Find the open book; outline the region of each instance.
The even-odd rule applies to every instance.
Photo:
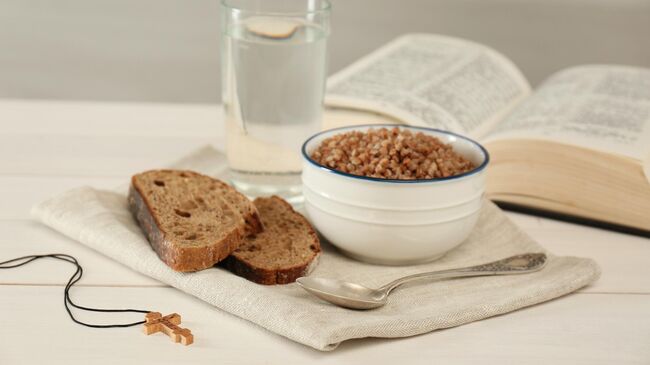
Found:
[[[330,119],[344,124],[367,123],[371,121],[389,121],[448,130],[473,137],[485,145],[492,157],[488,170],[488,197],[509,207],[521,208],[552,216],[573,217],[590,222],[603,222],[608,226],[643,234],[650,232],[650,69],[619,66],[590,65],[571,68],[551,75],[535,92],[514,64],[504,56],[486,46],[459,39],[429,34],[410,34],[395,40],[330,77],[325,105],[336,110],[355,110]]]

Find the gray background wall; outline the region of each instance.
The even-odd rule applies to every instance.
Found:
[[[213,103],[219,101],[219,0],[0,0],[0,98],[32,98]],[[619,63],[650,67],[650,0],[341,0],[333,0],[330,71],[334,72],[398,35],[409,32],[432,32],[462,37],[490,45],[515,61],[534,85],[554,71],[572,65],[586,63]]]

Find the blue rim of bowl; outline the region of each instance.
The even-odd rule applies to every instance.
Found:
[[[409,126],[398,124],[366,124],[359,125],[340,127],[319,132],[308,138],[303,144],[301,150],[303,157],[307,161],[320,169],[339,175],[362,180],[380,182],[407,184],[413,184],[439,182],[448,181],[462,178],[476,174],[485,169],[490,161],[490,156],[487,150],[479,143],[469,138],[456,133],[439,129],[433,128],[413,126]],[[472,170],[464,173],[447,177],[426,179],[409,180],[393,179],[387,179],[372,177],[356,175],[344,172],[319,164],[310,157],[306,150],[306,146],[314,139],[324,134],[338,131],[362,129],[365,128],[393,128],[393,127],[441,133],[451,135],[469,142],[479,148],[485,157],[483,162],[478,166]]]

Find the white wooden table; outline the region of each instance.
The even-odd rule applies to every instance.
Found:
[[[71,322],[62,305],[64,284],[73,271],[73,266],[53,260],[45,260],[17,269],[0,271],[0,364],[193,364],[197,363],[236,364],[366,363],[389,364],[417,363],[472,364],[534,363],[587,364],[650,364],[650,240],[643,238],[512,213],[509,217],[555,254],[591,257],[601,265],[604,273],[597,283],[569,296],[509,314],[455,328],[399,340],[367,339],[346,342],[333,352],[322,353],[271,333],[133,271],[33,221],[28,214],[32,205],[54,194],[82,185],[111,188],[124,183],[135,172],[160,166],[206,143],[223,146],[219,108],[213,105],[121,104],[0,100],[0,261],[28,254],[60,252],[75,255],[85,268],[85,276],[71,294],[79,304],[100,307],[154,308],[165,313],[180,312],[196,337],[195,344],[189,347],[173,344],[163,335],[145,336],[136,328],[98,330],[86,328]],[[111,315],[78,313],[81,319],[96,322],[137,321],[141,316],[126,314]]]

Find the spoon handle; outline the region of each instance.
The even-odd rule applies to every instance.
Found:
[[[412,275],[401,278],[387,284],[378,289],[388,293],[400,285],[414,280],[425,279],[432,279],[436,280],[463,277],[521,274],[537,271],[543,268],[546,262],[547,256],[543,253],[528,253],[511,257],[488,263],[469,267],[421,273]]]

